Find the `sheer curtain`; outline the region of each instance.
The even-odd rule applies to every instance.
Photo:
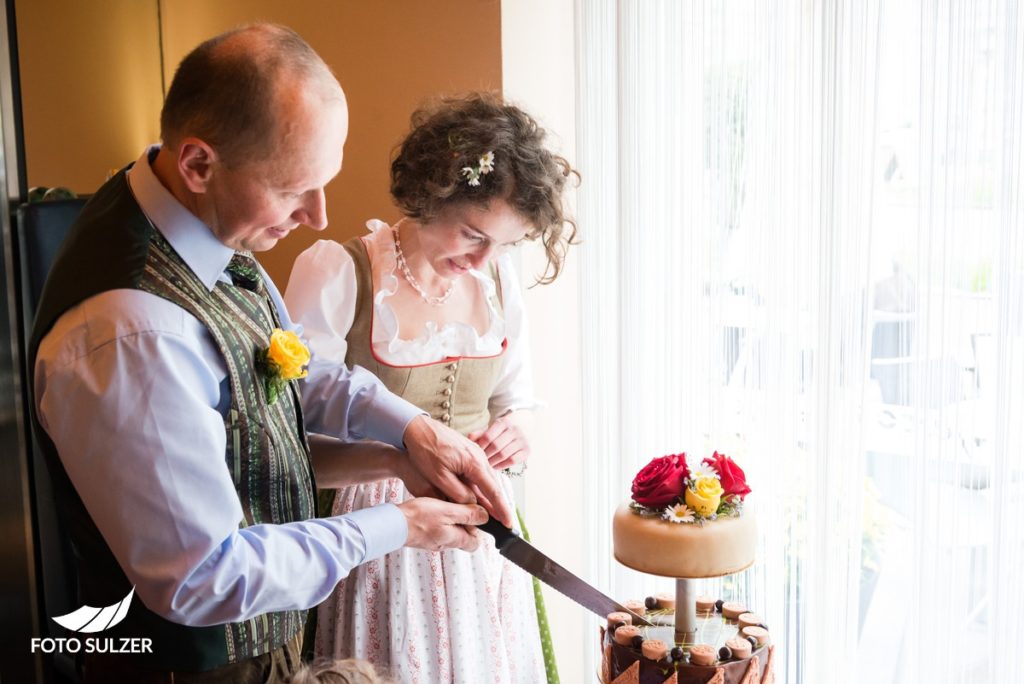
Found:
[[[746,467],[761,531],[756,564],[747,572],[706,583],[706,593],[743,599],[763,613],[779,649],[780,682],[1024,682],[1024,661],[1015,645],[1024,641],[1024,228],[1024,14],[1013,0],[890,2],[577,0],[579,211],[584,232],[582,302],[586,511],[589,575],[619,598],[642,598],[671,585],[624,568],[612,560],[610,522],[614,504],[628,498],[630,479],[650,458],[668,453],[725,451]],[[596,630],[586,636],[589,672],[597,668]]]

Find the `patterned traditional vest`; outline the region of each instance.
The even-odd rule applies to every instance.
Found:
[[[123,171],[107,182],[87,205],[69,235],[53,267],[42,296],[29,349],[32,369],[40,341],[64,312],[89,297],[113,289],[139,289],[169,300],[192,314],[205,325],[227,365],[230,406],[225,417],[227,470],[231,475],[244,515],[238,526],[285,523],[315,516],[314,486],[297,392],[292,386],[270,407],[254,363],[258,351],[266,348],[272,328],[279,325],[274,307],[266,296],[219,281],[211,293],[147,219],[132,196]],[[102,636],[152,637],[153,654],[136,656],[140,665],[156,669],[194,671],[205,670],[265,653],[287,642],[304,626],[305,610],[265,614],[239,623],[197,628],[182,626],[159,617],[136,599],[122,623]],[[78,563],[81,602],[93,606],[109,605],[125,597],[131,586],[77,495],[46,432],[34,421],[35,433],[48,460],[63,523],[70,534]]]

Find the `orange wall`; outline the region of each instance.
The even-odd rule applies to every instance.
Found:
[[[296,255],[320,236],[341,240],[362,232],[366,218],[396,219],[387,190],[390,153],[407,130],[409,114],[418,103],[435,94],[501,88],[500,0],[399,0],[347,2],[332,0],[92,0],[16,0],[22,66],[27,162],[30,185],[68,185],[80,192],[90,192],[101,184],[108,169],[135,159],[147,143],[157,139],[161,92],[157,11],[159,5],[167,83],[180,59],[201,40],[241,23],[264,20],[286,24],[300,33],[334,70],[347,93],[352,118],[342,174],[326,189],[330,225],[323,234],[300,230],[260,259],[282,289]]]
[[[80,193],[91,193],[102,184],[111,168],[118,168],[137,158],[145,146],[159,136],[158,117],[162,100],[157,0],[16,0],[15,8],[22,96],[26,165],[29,186],[66,186]]]

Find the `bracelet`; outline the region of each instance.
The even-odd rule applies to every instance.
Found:
[[[520,477],[524,475],[527,469],[527,463],[523,462],[520,466],[518,470],[514,470],[510,467],[502,470],[503,473],[510,477]]]

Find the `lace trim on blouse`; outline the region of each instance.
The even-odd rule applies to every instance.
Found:
[[[488,330],[481,336],[472,325],[462,322],[449,322],[440,327],[432,321],[426,323],[422,332],[414,339],[409,340],[400,338],[397,317],[388,300],[398,289],[397,261],[391,227],[385,222],[372,218],[366,223],[371,235],[363,241],[371,251],[374,281],[380,288],[374,295],[373,347],[377,355],[386,362],[398,365],[423,363],[425,359],[434,360],[455,356],[481,357],[492,356],[500,352],[502,343],[506,336],[506,325],[504,317],[496,305],[497,285],[488,274],[472,269],[467,274],[475,279],[487,302],[489,323]]]

